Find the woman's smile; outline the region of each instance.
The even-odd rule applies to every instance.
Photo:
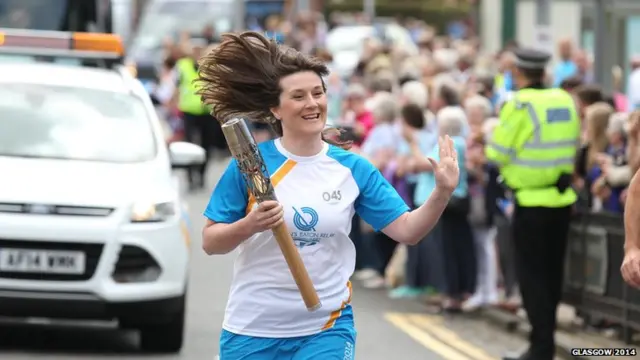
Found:
[[[309,114],[305,115],[302,116],[303,119],[309,121],[315,121],[320,119],[320,115],[321,115],[318,111],[318,113]]]

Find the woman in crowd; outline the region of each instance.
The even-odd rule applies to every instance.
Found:
[[[430,154],[435,146],[434,139],[437,139],[437,133],[426,129],[425,112],[422,107],[408,101],[401,109],[400,125],[404,140],[409,139],[402,142],[398,152],[398,164],[396,176],[403,177],[407,183],[408,201],[414,209],[416,205],[414,199],[418,176],[416,174],[416,163],[411,154],[410,146],[416,144],[421,154]],[[407,257],[405,265],[405,282],[403,286],[398,287],[390,292],[390,298],[413,298],[428,294],[431,288],[438,286],[437,281],[433,281],[435,275],[429,256],[440,249],[436,246],[438,242],[429,237],[417,245],[407,247]],[[441,269],[434,270],[441,271]]]
[[[608,125],[609,119],[614,112],[611,106],[603,102],[599,102],[589,106],[585,110],[585,140],[578,154],[576,161],[576,173],[579,177],[578,186],[584,190],[582,194],[586,203],[592,206],[591,190],[598,171],[597,166],[598,156],[606,150],[608,143],[606,132]]]
[[[407,187],[408,202],[414,207],[416,206],[414,199],[418,176],[416,173],[415,162],[412,157],[410,145],[405,138],[415,139],[422,154],[430,154],[436,145],[438,136],[436,123],[434,117],[428,109],[429,95],[426,85],[418,81],[412,80],[401,85],[400,101],[403,105],[400,118],[397,124],[397,131],[403,135],[398,148],[397,159],[398,166],[396,176],[403,177]],[[413,298],[429,293],[432,288],[437,285],[437,281],[432,280],[435,276],[429,256],[432,250],[437,251],[436,242],[426,239],[418,245],[407,247],[407,258],[405,264],[405,281],[404,285],[392,290],[389,296],[393,298]]]
[[[437,142],[437,126],[434,114],[429,110],[430,100],[430,94],[427,86],[423,82],[412,80],[414,81],[409,81],[402,85],[400,89],[400,101],[403,105],[412,104],[418,107],[424,114],[425,123],[423,129],[426,132],[432,135],[432,144],[435,146]]]
[[[483,142],[483,137],[482,128],[486,119],[493,115],[493,108],[491,103],[487,98],[480,95],[474,95],[467,98],[464,103],[464,108],[467,118],[470,130],[470,137],[481,143]]]
[[[345,95],[344,115],[339,125],[344,129],[346,129],[349,137],[354,143],[358,147],[362,145],[374,125],[373,116],[372,112],[366,107],[367,91],[363,85],[356,83],[350,85],[347,89]]]
[[[394,169],[397,167],[394,160],[400,140],[399,136],[394,129],[394,123],[398,115],[398,106],[395,97],[389,93],[378,93],[372,109],[374,125],[367,138],[362,145],[360,153],[371,161],[385,176],[386,180],[392,184],[407,203],[406,191],[398,191]],[[398,243],[382,232],[376,232],[373,236],[377,258],[376,275],[364,281],[362,285],[366,288],[380,288],[385,286],[385,272],[393,255]],[[387,169],[393,167],[390,173]]]
[[[588,127],[588,125],[584,125],[584,121],[586,120],[586,109],[590,106],[599,102],[604,102],[604,95],[600,87],[595,85],[581,85],[573,91],[574,97],[575,95],[578,110],[578,114],[583,121],[583,140],[586,135],[586,130]]]
[[[628,119],[625,113],[616,113],[611,115],[606,132],[608,143],[607,147],[604,153],[598,154],[597,160],[597,165],[594,170],[593,176],[596,177],[591,190],[602,204],[602,209],[610,212],[619,213],[623,213],[623,192],[631,180],[632,175],[628,166],[627,149],[627,143],[625,129]]]
[[[457,153],[460,172],[460,179],[449,204],[443,214],[435,232],[439,237],[438,241],[442,247],[436,256],[444,255],[441,273],[446,284],[442,288],[446,297],[441,305],[443,310],[449,312],[461,312],[463,301],[475,292],[476,274],[476,263],[472,231],[467,218],[470,208],[465,160],[466,142],[462,135],[467,121],[463,110],[458,107],[445,107],[437,113],[436,117],[440,136],[449,136],[453,139]],[[430,163],[419,147],[415,139],[408,138],[416,164],[416,171],[421,172],[416,189],[415,200],[417,204],[423,204],[434,187],[434,179]],[[433,149],[429,155],[434,156],[437,149]]]
[[[617,112],[626,112],[628,109],[628,105],[627,98],[625,94],[623,89],[624,87],[622,79],[624,74],[624,72],[620,66],[614,66],[612,70],[613,89],[614,91],[612,96],[614,103],[614,107]]]
[[[487,180],[485,165],[484,149],[487,129],[485,121],[492,113],[491,103],[487,98],[476,95],[468,98],[465,102],[465,108],[470,128],[470,135],[467,141],[467,168],[471,206],[469,220],[473,228],[478,269],[477,276],[477,288],[473,297],[465,302],[465,307],[471,309],[487,305],[495,304],[498,300],[496,263],[493,224],[492,213],[488,213],[485,205]]]

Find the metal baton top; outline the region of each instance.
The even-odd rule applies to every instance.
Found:
[[[234,118],[221,125],[223,133],[227,141],[228,146],[234,158],[247,151],[252,147],[257,145],[247,124],[242,118]]]
[[[245,120],[241,118],[234,118],[221,125],[223,133],[225,137],[232,156],[236,159],[239,169],[251,194],[255,197],[257,204],[267,200],[276,200],[275,194],[266,165],[258,149],[257,144]]]

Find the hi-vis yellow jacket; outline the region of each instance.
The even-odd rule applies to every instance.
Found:
[[[514,191],[515,198],[520,207],[564,207],[572,204],[578,199],[575,191],[570,188],[563,192],[559,191],[555,185],[561,174],[572,174],[580,138],[580,122],[574,101],[570,94],[561,89],[536,89],[531,88],[518,91],[514,98],[505,104],[500,113],[500,122],[494,131],[491,141],[484,150],[488,161],[498,165],[505,184]]]
[[[200,96],[196,94],[199,86],[193,81],[197,79],[198,75],[195,65],[194,60],[190,58],[182,58],[176,63],[180,78],[178,107],[180,111],[193,115],[204,115],[209,113],[208,107],[203,104]]]

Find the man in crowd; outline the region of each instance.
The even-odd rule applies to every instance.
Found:
[[[197,95],[198,85],[194,82],[198,75],[198,61],[208,43],[206,39],[198,38],[192,38],[186,46],[190,48],[190,55],[178,60],[176,67],[178,75],[178,84],[177,88],[178,108],[183,114],[185,137],[187,141],[200,144],[205,149],[208,161],[212,147],[222,150],[226,150],[226,142],[220,126],[216,120],[210,114],[209,107],[201,103],[201,97]],[[200,189],[205,186],[205,177],[207,166],[206,162],[198,167],[188,169],[188,175],[189,185],[192,190]]]
[[[640,110],[640,55],[637,55],[631,58],[630,64],[631,68],[631,73],[628,79],[628,101],[630,110]]]
[[[513,240],[515,244],[516,270],[524,307],[532,327],[529,349],[518,360],[553,360],[555,351],[556,310],[561,297],[564,260],[572,206],[577,201],[577,195],[570,187],[578,141],[580,137],[580,123],[572,96],[560,89],[546,89],[543,84],[545,67],[551,55],[533,50],[517,50],[515,54],[517,58],[514,74],[514,81],[518,91],[513,100],[506,103],[500,113],[500,121],[486,150],[486,159],[498,165],[506,187],[512,192],[515,205],[512,224]]]
[[[578,69],[573,59],[574,52],[572,43],[570,39],[561,39],[558,44],[558,53],[560,60],[555,66],[553,75],[554,79],[554,87],[559,87],[562,82],[566,79],[571,77],[577,75]]]

